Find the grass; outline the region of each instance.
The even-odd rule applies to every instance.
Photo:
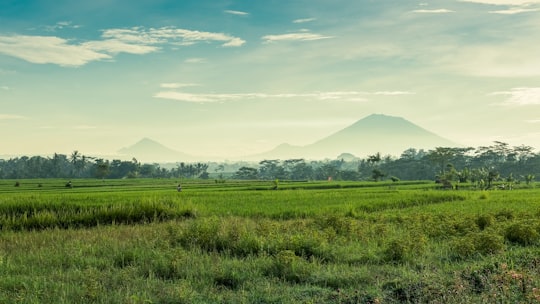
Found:
[[[65,188],[62,180],[20,180],[20,187],[14,187],[15,181],[0,181],[0,276],[0,303],[438,303],[533,303],[540,300],[540,191],[536,188],[484,192],[469,190],[449,191],[437,190],[432,183],[342,183],[280,182],[279,191],[271,190],[271,183],[255,181],[223,183],[182,181],[184,191],[176,192],[174,180],[74,180],[72,189]]]

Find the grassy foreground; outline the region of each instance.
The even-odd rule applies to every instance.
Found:
[[[225,183],[185,181],[181,193],[175,191],[175,180],[73,180],[73,188],[66,188],[61,180],[23,180],[14,188],[15,181],[0,181],[0,303],[535,303],[540,301],[540,188],[532,188],[487,192],[470,190],[444,191],[427,182],[371,183],[281,183],[275,192],[269,182],[235,182]]]

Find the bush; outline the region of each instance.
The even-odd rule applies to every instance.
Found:
[[[494,254],[499,253],[503,251],[505,247],[504,242],[502,236],[492,233],[485,232],[481,232],[474,236],[475,248],[476,251],[484,255],[490,254]]]
[[[539,237],[539,233],[530,225],[523,223],[515,223],[508,227],[505,232],[505,237],[509,242],[525,246],[533,244],[537,242]]]
[[[451,244],[451,249],[455,258],[459,258],[461,259],[470,257],[477,253],[483,255],[487,255],[499,253],[503,251],[505,247],[503,238],[499,235],[489,232],[481,232],[479,233],[472,233],[468,235],[455,240]]]
[[[494,222],[495,220],[493,216],[488,214],[489,215],[481,215],[477,217],[476,222],[476,223],[481,230],[483,230],[487,227],[491,226]]]
[[[277,277],[293,283],[299,283],[306,282],[312,274],[313,270],[313,266],[305,260],[300,257],[296,256],[294,252],[290,250],[283,250],[274,256],[272,264],[266,269],[265,274],[271,276]]]
[[[424,251],[426,246],[427,240],[425,236],[421,234],[412,235],[406,236],[398,239],[394,239],[389,242],[388,243],[382,254],[382,259],[387,262],[393,262],[400,263],[421,255]]]
[[[475,245],[474,241],[472,237],[463,237],[458,239],[451,242],[451,249],[453,253],[453,257],[455,258],[464,259],[469,257],[473,255],[476,251]]]
[[[514,212],[511,210],[505,209],[507,210],[502,210],[498,212],[495,216],[497,219],[498,220],[510,220],[514,218]]]
[[[230,289],[235,290],[242,286],[244,282],[248,280],[248,276],[240,269],[235,269],[232,267],[225,267],[227,268],[222,268],[215,273],[213,280],[216,285],[224,287]]]

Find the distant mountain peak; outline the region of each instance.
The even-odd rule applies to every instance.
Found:
[[[399,155],[408,148],[428,149],[440,146],[458,146],[458,145],[423,128],[401,117],[391,116],[383,114],[372,114],[359,120],[343,129],[304,147],[296,147],[285,144],[280,145],[273,150],[262,155],[273,158],[291,157],[316,158],[334,158],[343,153],[349,153],[353,155],[367,155],[379,152],[383,154]]]
[[[173,150],[168,148],[156,141],[146,137],[144,137],[131,146],[120,149],[120,151],[129,150],[145,149],[152,148],[164,148],[169,150]]]
[[[128,147],[121,148],[118,152],[119,154],[131,157],[135,157],[140,160],[157,161],[184,161],[188,159],[190,160],[194,158],[183,153],[172,149],[167,147],[160,143],[150,138],[145,137],[140,140],[134,144]]]

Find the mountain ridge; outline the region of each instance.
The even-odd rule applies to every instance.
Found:
[[[460,145],[442,137],[403,118],[381,114],[371,114],[338,131],[307,145],[299,146],[283,143],[268,151],[261,153],[239,157],[227,158],[232,159],[251,161],[259,161],[265,159],[291,159],[295,158],[314,159],[333,159],[342,154],[349,154],[361,157],[377,153],[388,154],[398,156],[404,151],[410,148],[423,149],[430,149],[440,146],[447,146],[456,147]],[[120,149],[118,153],[127,156],[134,157],[146,161],[165,161],[169,162],[186,161],[200,161],[204,160],[191,155],[171,149],[151,139],[145,137],[132,146]],[[214,157],[204,157],[208,160],[220,159],[219,155]]]
[[[440,146],[458,146],[460,145],[442,137],[403,118],[381,114],[371,114],[342,129],[315,142],[301,147],[294,146],[287,150],[288,154],[282,154],[287,158],[313,158],[320,159],[337,157],[340,153],[350,153],[354,155],[361,156],[372,154],[379,152],[384,154],[397,155],[410,148],[423,149],[428,149]],[[257,155],[258,157],[273,158],[281,158],[279,154],[285,150],[282,144],[272,150]]]
[[[195,157],[182,152],[171,149],[160,143],[156,141],[146,137],[145,137],[140,140],[134,144],[130,146],[122,148],[118,150],[118,154],[125,156],[134,157],[140,160],[147,161],[176,161],[195,160]]]

